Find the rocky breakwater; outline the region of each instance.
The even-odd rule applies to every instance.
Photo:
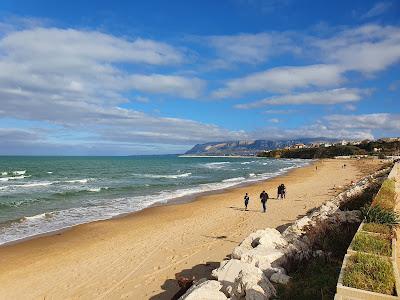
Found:
[[[247,237],[234,249],[231,255],[231,259],[222,261],[219,268],[211,272],[215,280],[199,279],[180,299],[195,299],[224,299],[245,300],[269,299],[277,294],[273,283],[286,284],[291,280],[284,267],[289,259],[305,259],[326,254],[319,250],[313,252],[313,241],[307,233],[313,227],[318,227],[322,223],[327,224],[356,223],[361,222],[361,216],[359,210],[349,211],[342,211],[339,207],[354,197],[362,193],[373,183],[383,180],[389,172],[391,168],[386,168],[366,177],[354,184],[349,188],[321,206],[295,222],[282,233],[275,229],[269,228],[258,230]]]

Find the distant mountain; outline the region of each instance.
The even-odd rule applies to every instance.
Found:
[[[245,140],[237,141],[215,142],[211,142],[203,144],[197,144],[191,149],[184,154],[186,155],[203,155],[207,156],[216,155],[254,155],[261,151],[278,149],[291,146],[297,144],[307,144],[314,143],[331,142],[335,142],[338,140],[332,139],[324,138],[308,138],[289,140],[279,140],[275,141],[271,140]]]

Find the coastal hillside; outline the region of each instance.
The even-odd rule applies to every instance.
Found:
[[[383,158],[386,156],[400,156],[400,139],[381,139],[376,141],[365,141],[358,143],[348,144],[344,145],[340,144],[332,145],[328,147],[324,146],[312,147],[313,146],[298,148],[288,148],[265,151],[258,153],[258,157],[283,158],[299,158],[304,159],[327,158],[332,158],[338,156],[377,156]]]
[[[279,140],[275,141],[271,140],[245,140],[235,141],[215,142],[211,142],[202,144],[198,144],[184,154],[187,155],[202,155],[206,156],[219,155],[255,155],[260,152],[264,151],[273,150],[281,148],[290,147],[297,144],[308,144],[330,142],[336,141],[333,139],[324,138],[320,138],[309,138],[289,140]]]

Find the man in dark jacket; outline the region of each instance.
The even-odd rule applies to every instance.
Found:
[[[267,193],[264,191],[260,194],[260,199],[263,207],[263,211],[265,214],[266,210],[266,203],[269,197]]]
[[[247,211],[247,207],[249,202],[249,197],[247,192],[244,197],[245,210]]]

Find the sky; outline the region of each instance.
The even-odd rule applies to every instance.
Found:
[[[292,0],[160,1],[103,1],[1,0],[0,5],[0,155],[122,155],[181,153],[200,142],[264,139],[273,140],[321,137],[340,139],[369,139],[400,136],[400,1],[296,1]]]

